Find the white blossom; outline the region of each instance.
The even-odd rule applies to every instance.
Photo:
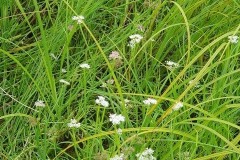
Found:
[[[228,36],[229,42],[234,44],[238,43],[238,41],[239,37],[234,35],[230,36]]]
[[[175,103],[175,104],[172,109],[174,111],[178,110],[183,107],[183,103],[182,102],[179,102]]]
[[[166,65],[170,68],[168,69],[171,69],[179,67],[179,64],[172,61],[166,61]]]
[[[37,107],[45,107],[46,106],[44,102],[45,101],[39,100],[38,100],[33,104]]]
[[[74,119],[71,119],[70,123],[67,124],[69,128],[79,128],[81,124],[76,121],[78,120]]]
[[[111,160],[124,160],[124,154],[119,154],[121,155],[116,155],[113,157],[109,159]]]
[[[129,47],[134,48],[135,45],[139,43],[140,43],[140,41],[144,38],[142,36],[138,34],[134,34],[134,35],[129,36],[130,40],[128,46],[131,46]]]
[[[71,83],[63,79],[61,79],[58,81],[67,85],[71,85],[69,84]]]
[[[146,105],[157,104],[157,100],[152,98],[147,98],[149,99],[143,100],[143,103]]]
[[[121,135],[122,133],[122,129],[120,128],[117,129],[117,134]]]
[[[109,60],[111,60],[122,59],[122,58],[119,53],[118,51],[112,51],[110,55],[109,56]]]
[[[67,73],[67,70],[63,68],[64,69],[61,69],[62,74],[63,73]]]
[[[72,20],[77,21],[78,25],[79,24],[83,23],[84,18],[85,20],[84,16],[80,15],[78,16],[74,16],[73,15]]]
[[[155,151],[150,148],[149,149],[147,148],[141,153],[136,154],[136,156],[138,159],[139,160],[156,160],[156,158],[152,155],[154,152]]]
[[[90,69],[90,65],[86,63],[83,63],[79,65],[82,69],[83,68]]]
[[[125,117],[120,114],[119,115],[115,114],[110,114],[109,119],[110,117],[110,121],[114,124],[112,125],[120,124],[120,123],[125,121]]]
[[[101,105],[105,107],[108,107],[109,106],[109,102],[107,101],[106,101],[105,97],[101,96],[97,96],[99,97],[95,100],[96,104]]]

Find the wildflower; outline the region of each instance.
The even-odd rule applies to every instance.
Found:
[[[154,158],[152,154],[153,154],[154,150],[153,151],[150,147],[149,149],[147,148],[141,153],[136,154],[136,156],[138,159],[139,160],[156,160],[155,156]]]
[[[61,69],[62,74],[63,73],[67,73],[67,70],[65,69]]]
[[[122,133],[122,129],[120,128],[117,129],[117,134],[121,135]]]
[[[178,110],[183,107],[183,103],[182,102],[179,102],[175,103],[175,104],[172,109],[173,110],[175,111]]]
[[[146,105],[157,104],[157,100],[152,98],[149,98],[145,100],[142,102]]]
[[[61,79],[58,81],[67,85],[71,85],[69,84],[71,83],[63,79]]]
[[[137,26],[137,29],[142,32],[146,31],[145,30],[144,26],[140,24]]]
[[[90,65],[86,63],[83,63],[79,65],[82,69],[83,68],[90,69]]]
[[[140,41],[144,38],[142,36],[138,34],[135,34],[128,37],[131,39],[128,45],[129,46],[132,48],[137,44],[141,42]]]
[[[111,160],[124,160],[124,154],[119,154],[121,155],[116,155],[112,158],[109,159]]]
[[[110,55],[109,56],[109,60],[111,60],[122,59],[122,58],[119,53],[118,51],[112,51]]]
[[[104,99],[106,98],[102,96],[98,96],[98,99],[95,100],[96,104],[103,105],[101,106],[108,107],[109,106],[109,102]]]
[[[168,69],[171,69],[179,67],[179,64],[172,61],[166,61],[166,65],[170,68]]]
[[[67,124],[69,128],[79,128],[81,124],[76,122],[78,121],[75,119],[71,119],[70,123]]]
[[[231,35],[233,36],[228,36],[229,42],[234,44],[238,43],[238,41],[239,37],[237,36]]]
[[[45,105],[44,101],[40,100],[38,100],[33,104],[37,107],[45,107]]]
[[[84,18],[85,20],[84,16],[80,15],[81,16],[74,16],[73,15],[72,20],[77,21],[78,25],[79,24],[83,23]]]
[[[130,102],[130,100],[126,99],[124,99],[125,107],[128,107]]]
[[[109,119],[110,117],[110,121],[114,124],[112,125],[120,124],[120,123],[125,121],[125,117],[120,114],[119,115],[115,114],[110,114]]]

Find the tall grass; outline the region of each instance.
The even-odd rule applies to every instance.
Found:
[[[189,1],[180,0],[172,1],[163,1],[141,0],[134,1],[110,0],[61,0],[34,0],[30,1],[18,0],[1,0],[0,5],[1,10],[0,25],[0,95],[0,159],[92,159],[101,160],[110,158],[123,153],[126,159],[137,159],[136,154],[142,152],[148,147],[154,150],[153,156],[162,160],[177,159],[181,160],[190,159],[202,160],[207,159],[229,159],[236,160],[240,158],[240,135],[239,131],[240,99],[240,86],[239,43],[233,44],[228,41],[228,36],[240,34],[239,14],[240,4],[237,0],[223,0],[213,1],[209,0]],[[125,121],[119,125],[114,125],[108,120],[111,113],[121,114],[125,117]],[[143,36],[142,41],[133,48],[128,47],[129,35],[138,34]],[[95,99],[100,95],[106,97],[111,105],[106,108],[96,104]],[[118,51],[122,58],[120,61],[110,60],[108,56],[113,51]],[[71,17],[83,14],[85,18],[83,24],[77,24]],[[80,128],[69,128],[68,124],[72,118],[81,123]],[[158,104],[146,105],[142,101],[148,98],[155,98]],[[167,66],[166,61],[172,61],[178,63],[180,67],[172,68]],[[38,100],[43,100],[47,107],[37,107],[33,104]],[[180,110],[173,111],[176,102],[182,102],[184,106]],[[115,84],[108,84],[105,88],[100,86],[109,79],[113,79]],[[86,70],[78,66],[83,63],[87,63],[92,67]],[[70,85],[60,84],[59,79],[65,79]],[[122,128],[122,134],[117,134],[118,128]],[[129,103],[125,105],[124,99],[130,99]],[[66,69],[66,73],[62,73],[62,69]]]

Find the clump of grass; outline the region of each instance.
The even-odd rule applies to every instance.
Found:
[[[224,0],[214,1],[155,1],[145,0],[139,1],[101,0],[95,1],[91,0],[51,1],[46,0],[38,1],[16,1],[3,1],[1,6],[0,31],[1,35],[0,62],[0,96],[1,108],[0,123],[1,127],[0,146],[1,159],[93,159],[97,160],[108,159],[202,159],[238,159],[240,155],[239,143],[240,139],[239,114],[240,99],[239,56],[239,3],[235,1]]]

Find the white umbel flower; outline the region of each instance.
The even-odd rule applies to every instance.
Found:
[[[228,36],[229,42],[234,44],[238,43],[238,41],[239,37],[234,35],[230,36]]]
[[[179,67],[179,64],[172,61],[166,61],[166,65],[171,69]]]
[[[120,124],[120,123],[125,121],[125,117],[120,114],[119,115],[115,114],[110,114],[109,119],[110,117],[110,121],[114,124],[112,125]]]
[[[84,18],[85,20],[84,16],[80,15],[78,16],[74,16],[73,15],[72,20],[77,21],[78,25],[79,24],[83,23]]]
[[[76,121],[78,120],[74,119],[71,119],[70,123],[67,124],[69,128],[79,128],[81,124]]]
[[[111,160],[124,160],[124,154],[119,154],[121,155],[116,155],[112,158],[109,159]]]
[[[121,135],[122,133],[122,129],[120,128],[117,129],[117,134]]]
[[[175,104],[172,109],[174,111],[178,110],[183,107],[183,103],[182,102],[179,102],[175,103]]]
[[[105,107],[108,107],[109,106],[109,102],[107,101],[106,101],[105,97],[101,96],[97,96],[99,97],[95,100],[96,104],[101,105]]]
[[[139,160],[156,160],[156,158],[152,155],[154,152],[155,151],[150,148],[149,149],[147,148],[141,153],[136,154],[136,156],[138,159]]]
[[[61,79],[58,81],[67,85],[71,85],[69,84],[71,83],[63,79]]]
[[[129,35],[130,40],[128,46],[131,46],[129,47],[134,48],[135,45],[139,43],[140,43],[140,42],[143,38],[144,37],[138,34],[134,34],[130,36]]]
[[[143,103],[146,105],[157,104],[157,100],[152,98],[147,98],[149,99],[143,100]]]
[[[82,69],[83,68],[90,69],[90,65],[86,63],[83,63],[79,65]]]
[[[64,69],[61,69],[62,74],[63,73],[67,73],[67,70],[63,68]]]
[[[118,51],[112,51],[110,55],[109,56],[109,60],[111,60],[122,59],[122,58],[119,53]]]
[[[37,107],[45,107],[46,106],[44,102],[45,101],[39,100],[38,100],[33,104]]]

